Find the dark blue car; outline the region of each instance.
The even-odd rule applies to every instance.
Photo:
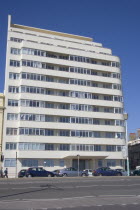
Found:
[[[19,179],[21,177],[25,177],[26,171],[28,170],[25,169],[23,169],[19,171],[18,175]]]
[[[53,173],[49,171],[47,171],[41,167],[30,167],[32,168],[28,168],[26,172],[26,177],[54,177],[54,173]]]
[[[109,168],[110,167],[103,167],[99,168],[93,171],[93,176],[122,176],[122,173],[119,171],[114,170]]]

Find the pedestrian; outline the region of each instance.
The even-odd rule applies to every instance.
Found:
[[[6,168],[4,172],[4,177],[8,178],[8,169]]]

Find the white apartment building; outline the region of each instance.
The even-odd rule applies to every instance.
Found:
[[[89,168],[94,169],[101,166],[124,167],[124,159],[122,149],[125,142],[125,132],[123,110],[123,101],[120,60],[117,56],[112,55],[111,49],[105,48],[99,43],[94,42],[91,38],[69,34],[52,31],[15,24],[11,24],[11,16],[9,16],[8,26],[7,47],[6,63],[5,86],[5,107],[3,140],[4,167],[8,168],[10,176],[14,176],[19,170],[34,166],[41,166],[50,171],[70,166],[77,167],[77,155],[79,155],[80,163],[80,169]]]

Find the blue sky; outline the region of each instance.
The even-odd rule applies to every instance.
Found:
[[[92,37],[97,42],[101,42],[104,47],[111,48],[113,53],[121,58],[123,82],[123,86],[125,106],[125,110],[129,113],[128,128],[128,132],[135,132],[140,126],[140,94],[139,96],[140,88],[140,37],[140,0],[26,0],[22,1],[18,0],[1,0],[0,11],[0,92],[3,92],[4,86],[5,59],[6,49],[7,23],[7,18],[8,14],[11,14],[13,23],[52,30],[84,36]]]

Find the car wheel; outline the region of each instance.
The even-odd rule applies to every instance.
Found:
[[[138,174],[134,174],[134,176],[138,176]]]
[[[29,174],[28,177],[29,178],[31,178],[33,176]]]
[[[63,173],[63,177],[67,177],[67,176],[66,172],[64,175]]]
[[[102,176],[101,172],[100,174],[99,172],[98,176]]]
[[[54,176],[55,177],[57,177],[56,173]]]
[[[81,176],[84,177],[86,177],[86,174],[83,173]]]
[[[52,175],[50,174],[48,174],[48,177],[52,177]]]
[[[118,173],[117,176],[122,176],[122,174],[120,173]]]

